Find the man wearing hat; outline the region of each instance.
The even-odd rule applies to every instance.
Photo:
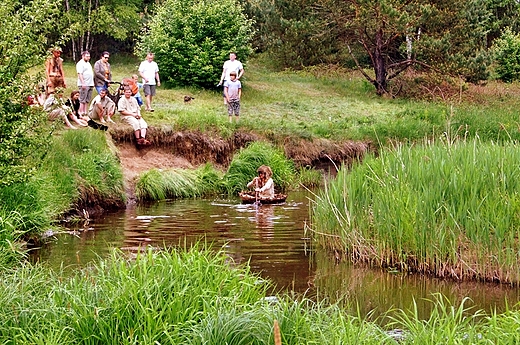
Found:
[[[62,48],[56,47],[52,49],[52,56],[47,59],[46,64],[46,94],[48,95],[55,92],[55,89],[59,87],[66,88],[64,72],[63,71],[63,60],[61,57]]]

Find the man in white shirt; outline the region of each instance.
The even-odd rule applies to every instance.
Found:
[[[116,106],[114,102],[107,96],[107,90],[103,88],[97,96],[93,99],[89,109],[89,117],[92,119],[99,119],[103,124],[107,122],[116,123],[110,118],[114,115]]]
[[[153,112],[154,110],[152,107],[152,99],[156,94],[156,86],[160,86],[159,69],[157,63],[153,61],[154,57],[153,53],[149,52],[145,60],[141,62],[138,70],[143,80],[143,90],[145,94],[146,106],[145,110]]]
[[[87,113],[88,104],[90,101],[92,94],[92,90],[94,86],[94,75],[92,67],[90,63],[90,54],[87,50],[82,53],[82,58],[76,65],[76,69],[78,77],[77,85],[79,89],[80,93],[80,107],[78,111],[80,115],[85,116]]]
[[[236,53],[232,52],[231,52],[229,56],[229,60],[226,61],[223,66],[223,70],[221,76],[219,84],[216,86],[220,86],[224,84],[224,82],[230,80],[229,76],[231,71],[235,71],[236,73],[236,80],[240,80],[240,79],[244,73],[244,69],[242,63],[238,60],[236,60]],[[227,104],[226,99],[226,97],[223,93],[224,99],[224,104]]]

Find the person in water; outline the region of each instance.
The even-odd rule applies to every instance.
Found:
[[[257,191],[259,197],[265,197],[270,198],[274,197],[274,183],[272,179],[272,171],[270,167],[265,165],[261,165],[257,170],[258,176],[254,178],[247,185],[248,188],[254,188],[256,193]]]

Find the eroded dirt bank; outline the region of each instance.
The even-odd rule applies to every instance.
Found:
[[[135,181],[139,174],[153,168],[161,169],[178,168],[195,168],[210,161],[219,169],[226,170],[235,152],[255,141],[269,141],[279,147],[283,147],[286,156],[294,161],[297,167],[308,166],[318,168],[330,167],[335,165],[339,167],[343,163],[349,165],[354,161],[360,159],[366,154],[375,149],[370,143],[349,141],[343,142],[334,142],[324,139],[319,139],[311,141],[298,138],[285,138],[273,140],[269,140],[253,133],[237,132],[231,137],[223,138],[210,133],[194,132],[178,132],[162,128],[150,128],[146,137],[152,141],[152,146],[137,149],[133,133],[125,128],[112,128],[109,133],[115,146],[122,165],[126,193],[129,204],[135,202]],[[84,205],[78,205],[77,209],[92,209],[89,201]],[[104,201],[98,200],[97,206],[102,205]],[[91,200],[88,196],[84,201]]]

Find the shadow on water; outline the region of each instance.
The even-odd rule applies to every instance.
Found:
[[[362,267],[354,267],[348,263],[337,263],[323,250],[311,250],[311,241],[304,232],[304,226],[309,218],[309,202],[312,195],[306,192],[290,192],[285,205],[241,205],[238,199],[224,200],[183,200],[167,201],[137,206],[93,220],[76,228],[67,228],[64,233],[55,236],[52,241],[33,253],[32,259],[57,268],[63,265],[72,270],[83,267],[101,257],[106,257],[114,247],[132,253],[145,246],[160,248],[176,246],[184,247],[200,242],[210,243],[215,248],[221,248],[237,263],[249,263],[253,272],[273,281],[279,289],[286,289],[333,302],[341,300],[357,303],[363,316],[374,310],[376,315],[393,307],[406,309],[411,307],[414,298],[422,315],[427,316],[431,305],[425,299],[431,298],[432,293],[441,292],[454,303],[460,303],[464,297],[470,297],[478,309],[490,310],[495,308],[499,311],[504,310],[507,300],[510,306],[519,300],[519,290],[502,286],[469,282],[457,283],[413,275],[396,274]]]

